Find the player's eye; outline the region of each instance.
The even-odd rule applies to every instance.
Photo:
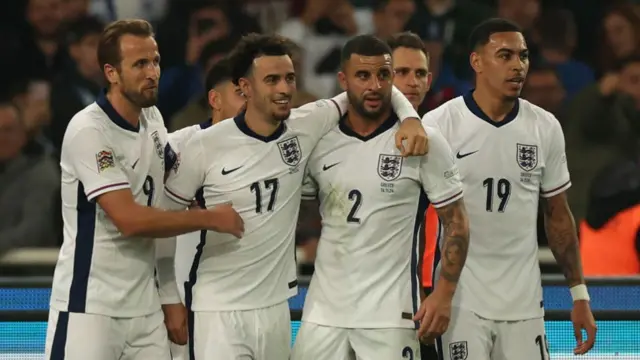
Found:
[[[371,73],[362,71],[363,72],[357,72],[355,76],[361,80],[368,80],[370,78],[370,74]]]
[[[265,82],[268,84],[274,84],[278,82],[278,77],[276,76],[268,76],[265,78]]]
[[[416,72],[416,76],[419,78],[425,78],[427,76],[428,72],[425,70],[417,70]]]
[[[390,71],[385,69],[386,70],[381,70],[378,75],[378,79],[382,81],[385,81],[390,79],[391,77],[391,73]]]
[[[295,83],[296,79],[296,75],[294,74],[288,74],[285,79],[287,82],[288,83]]]
[[[503,53],[499,55],[499,59],[500,58],[504,60],[509,60],[511,57],[511,55],[507,53]]]
[[[524,61],[529,59],[529,54],[528,52],[524,52],[520,54],[520,58],[523,62]]]
[[[394,70],[395,74],[400,75],[407,75],[408,71],[408,69],[396,69]]]

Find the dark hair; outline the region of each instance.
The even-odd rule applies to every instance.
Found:
[[[151,24],[144,20],[135,19],[131,20],[122,20],[116,21],[108,25],[104,30],[100,39],[97,52],[99,65],[103,70],[106,63],[118,68],[121,62],[120,45],[120,39],[125,35],[131,35],[143,37],[150,37],[154,36],[153,28]]]
[[[389,4],[390,0],[371,0],[370,8],[375,12],[384,10],[387,5]]]
[[[478,47],[486,45],[489,41],[490,37],[495,33],[508,32],[517,32],[522,33],[521,28],[516,24],[508,20],[500,18],[493,18],[484,21],[475,27],[472,31],[469,37],[469,51],[475,51]]]
[[[616,62],[616,64],[614,68],[617,72],[621,71],[627,66],[631,64],[638,63],[640,63],[640,55],[638,54],[633,54],[620,60]]]
[[[536,23],[536,31],[539,37],[540,45],[545,48],[562,51],[570,50],[571,43],[576,39],[577,33],[577,29],[573,14],[569,11],[564,9],[555,9],[545,13],[540,17]]]
[[[387,54],[391,57],[392,51],[388,44],[382,40],[372,35],[359,35],[352,38],[346,42],[342,49],[341,56],[341,62],[343,69],[345,64],[351,57],[354,54],[365,56],[379,56]]]
[[[226,81],[230,81],[232,77],[230,71],[230,66],[228,58],[223,58],[212,66],[206,76],[205,83],[206,93],[211,90],[220,84]]]
[[[238,38],[227,37],[219,40],[212,41],[206,44],[202,51],[198,61],[202,66],[206,66],[207,62],[212,58],[221,55],[227,56],[234,48],[238,41]]]
[[[418,35],[410,31],[406,31],[393,35],[387,42],[392,51],[396,50],[398,48],[403,47],[418,50],[423,52],[427,58],[427,62],[429,62],[429,54],[427,51],[423,41]]]
[[[74,21],[68,24],[66,31],[66,41],[68,45],[76,44],[82,41],[86,36],[93,35],[100,35],[104,31],[105,25],[101,20],[96,17],[91,16],[87,16]]]
[[[230,64],[230,70],[232,82],[237,85],[240,78],[247,76],[252,68],[254,59],[264,56],[281,56],[285,55],[292,56],[291,47],[291,41],[283,37],[275,35],[267,35],[252,33],[242,37],[234,49],[229,55],[228,60]]]

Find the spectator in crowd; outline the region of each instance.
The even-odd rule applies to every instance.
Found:
[[[596,174],[606,165],[610,164],[622,155],[619,145],[626,137],[629,122],[626,118],[628,114],[637,111],[640,100],[640,57],[633,57],[622,61],[617,71],[604,77],[597,83],[588,87],[576,96],[570,106],[565,127],[565,132],[569,169],[572,175],[573,186],[569,191],[569,200],[576,219],[583,219],[586,213],[587,202],[589,194],[589,187]]]
[[[55,154],[55,149],[49,138],[45,134],[44,129],[49,125],[51,120],[50,99],[51,88],[49,83],[37,78],[33,79],[23,77],[13,82],[8,98],[20,109],[22,121],[27,138],[27,142],[22,152],[30,155]]]
[[[362,14],[355,17],[357,24],[359,33],[367,33],[372,34],[382,39],[387,40],[392,36],[404,30],[408,22],[414,14],[416,6],[414,0],[375,0],[370,8],[371,18],[364,16],[366,12],[362,7],[355,12]]]
[[[471,84],[461,79],[455,74],[450,62],[447,62],[444,58],[444,43],[438,40],[433,40],[427,39],[425,42],[425,48],[429,56],[429,69],[432,75],[432,80],[430,89],[419,109],[419,113],[425,113],[436,108],[447,101],[461,95],[472,88]]]
[[[66,23],[71,23],[88,16],[89,12],[89,6],[92,0],[62,0],[61,7],[62,5],[62,17]]]
[[[56,225],[61,221],[58,217],[60,205],[57,199],[59,195],[60,176],[56,162],[47,155],[27,156],[23,152],[27,139],[22,113],[18,107],[7,101],[0,101],[0,254],[17,247],[40,246],[55,246],[61,234],[60,230]]]
[[[51,80],[55,75],[63,70],[67,63],[68,57],[64,47],[60,42],[60,36],[63,29],[63,13],[62,0],[26,0],[26,14],[27,26],[21,33],[22,53],[18,54],[20,61],[27,62],[30,76]]]
[[[563,106],[566,98],[566,92],[557,72],[556,67],[552,65],[539,65],[533,67],[529,70],[522,94],[523,98],[540,107],[552,113],[559,119],[562,125],[564,122]]]
[[[611,72],[615,72],[616,68],[621,60],[631,56],[640,54],[640,11],[637,5],[633,5],[626,3],[621,3],[611,8],[604,17],[602,24],[602,30],[599,47],[596,54],[599,65],[599,76],[606,76]]]
[[[499,17],[511,20],[520,26],[525,36],[530,53],[530,58],[535,60],[538,56],[538,50],[535,41],[533,41],[534,27],[537,20],[541,12],[541,0],[497,0],[498,8],[497,12]]]
[[[160,20],[166,14],[169,7],[170,0],[64,0],[74,2],[90,2],[90,13],[98,17],[106,22],[110,22],[123,19],[139,18],[154,23]]]
[[[461,0],[417,0],[415,13],[409,22],[406,29],[415,33],[423,39],[429,41],[437,41],[443,45],[442,55],[457,77],[471,77],[471,71],[468,65],[467,38],[472,29],[482,21],[495,15],[495,10],[477,1]]]
[[[577,30],[573,15],[570,11],[562,9],[555,9],[543,14],[536,22],[534,37],[539,50],[540,61],[554,67],[565,91],[567,100],[571,99],[574,95],[585,87],[591,84],[595,80],[593,70],[587,65],[579,61],[574,59],[572,55],[577,43]]]
[[[52,120],[47,133],[56,149],[61,149],[62,142],[65,131],[70,120],[76,113],[95,101],[97,96],[104,85],[104,78],[97,59],[97,48],[99,39],[104,27],[103,23],[95,17],[82,17],[69,24],[66,36],[66,42],[70,56],[73,60],[73,66],[68,67],[54,79],[52,84],[51,101]]]

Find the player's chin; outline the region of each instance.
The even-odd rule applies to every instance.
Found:
[[[281,108],[279,105],[273,112],[272,111],[273,117],[276,121],[283,121],[287,119],[290,115],[291,111],[290,107],[285,108]]]

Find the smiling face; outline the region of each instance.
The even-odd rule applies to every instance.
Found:
[[[105,65],[105,72],[110,84],[112,91],[118,91],[133,104],[141,108],[153,106],[157,103],[158,89],[158,84],[160,76],[160,57],[157,44],[153,37],[147,37],[131,35],[123,35],[120,39],[119,43],[120,47],[120,62],[118,66],[109,65]]]
[[[292,106],[291,100],[296,91],[296,77],[292,60],[288,55],[283,55],[279,56],[262,56],[255,59],[249,76],[239,79],[239,87],[251,105],[264,114],[268,115],[267,118],[275,122],[279,122],[285,120],[289,117]]]
[[[369,120],[376,121],[391,108],[391,95],[393,80],[394,79],[392,65],[391,56],[387,54],[376,56],[365,56],[353,54],[344,66],[344,70],[339,73],[339,79],[341,86],[347,93],[349,100],[355,111],[365,119]]]
[[[473,68],[476,74],[478,85],[484,86],[492,91],[506,99],[515,99],[520,95],[529,66],[529,51],[522,33],[518,32],[499,32],[491,35],[487,44],[479,47],[471,54],[470,61]]]

